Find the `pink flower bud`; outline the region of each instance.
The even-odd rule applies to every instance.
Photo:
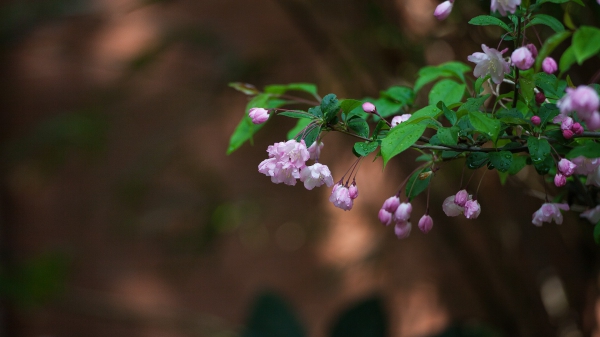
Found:
[[[329,201],[333,203],[335,207],[340,208],[344,210],[350,210],[353,206],[353,201],[350,197],[348,188],[340,184],[336,184],[333,188],[330,196]]]
[[[461,190],[455,195],[454,202],[457,205],[461,207],[464,207],[468,199],[468,192],[464,189],[462,190]]]
[[[391,224],[393,218],[393,214],[389,212],[382,208],[383,209],[380,209],[378,216],[379,220],[383,225],[387,226]]]
[[[401,221],[396,223],[394,230],[395,230],[395,233],[398,238],[398,239],[402,239],[408,237],[410,234],[412,226],[410,222],[405,221]]]
[[[541,118],[538,116],[532,116],[531,119],[532,124],[536,126],[539,126],[541,123]]]
[[[408,221],[410,217],[410,215],[412,211],[412,206],[411,204],[407,202],[408,203],[401,203],[394,214],[394,217],[396,221]]]
[[[559,161],[558,166],[558,171],[567,177],[568,177],[572,175],[577,167],[577,165],[570,161],[565,158],[563,158]]]
[[[557,173],[554,178],[554,182],[557,187],[561,187],[565,185],[566,183],[566,178],[563,174],[559,173]]]
[[[357,187],[355,183],[352,183],[349,188],[349,195],[351,199],[356,199],[358,196],[358,191]]]
[[[544,93],[540,92],[539,92],[535,94],[535,100],[538,105],[540,105],[545,102],[546,97],[545,97]]]
[[[536,211],[533,215],[532,223],[537,226],[541,226],[543,222],[550,222],[553,220],[558,224],[562,224],[563,220],[563,217],[560,210],[568,211],[570,209],[568,204],[544,203],[540,209]]]
[[[444,1],[443,3],[439,4],[436,8],[434,12],[434,16],[440,21],[446,19],[450,14],[452,10],[453,5],[453,1]]]
[[[579,135],[583,134],[584,130],[580,123],[577,122],[572,125],[571,130],[572,131],[577,135]]]
[[[258,108],[254,107],[256,108],[251,108],[249,111],[249,116],[254,124],[261,124],[267,121],[269,117],[269,110],[261,108]]]
[[[408,120],[411,116],[411,114],[404,114],[402,115],[393,117],[391,121],[391,127],[394,127],[399,124]]]
[[[527,44],[526,47],[530,52],[531,53],[533,58],[536,58],[538,54],[538,51],[535,45],[530,43],[531,44]]]
[[[481,209],[479,203],[475,200],[468,200],[465,204],[465,209],[464,213],[466,218],[469,219],[476,219],[479,215],[481,211]]]
[[[374,104],[370,102],[366,102],[362,104],[362,106],[363,110],[367,113],[374,113],[376,112],[376,108]]]
[[[385,201],[382,207],[382,209],[386,210],[388,212],[392,213],[396,212],[397,209],[400,204],[400,199],[396,196],[392,196]]]
[[[573,131],[569,130],[563,130],[562,133],[564,138],[567,139],[571,139],[574,135]]]
[[[556,61],[551,57],[547,57],[543,60],[542,64],[542,68],[545,73],[550,74],[551,74],[557,71],[558,69],[558,67]]]
[[[433,221],[430,215],[425,214],[427,215],[423,215],[419,221],[418,226],[420,230],[424,233],[427,233],[432,229],[433,225]]]
[[[561,125],[561,130],[571,130],[572,127],[574,122],[572,118],[570,117],[566,117],[562,120]]]
[[[527,47],[522,47],[517,49],[512,53],[511,58],[511,64],[522,70],[526,70],[530,68],[535,63],[535,59],[533,58],[532,54]]]

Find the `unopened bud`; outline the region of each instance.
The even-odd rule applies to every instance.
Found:
[[[572,131],[568,129],[567,130],[563,130],[562,133],[564,138],[567,139],[571,139],[574,135],[573,131]]]
[[[540,105],[544,102],[546,98],[544,94],[545,93],[539,92],[535,94],[535,100],[538,105]]]
[[[560,173],[557,173],[554,178],[554,182],[557,187],[561,187],[565,185],[566,183],[566,177]]]
[[[549,57],[547,57],[543,60],[542,64],[542,68],[545,73],[550,74],[551,74],[557,71],[558,70],[558,66],[556,62],[553,58]]]
[[[531,119],[531,123],[536,126],[539,126],[541,123],[541,118],[538,116],[532,116]]]
[[[376,112],[376,108],[374,104],[370,102],[366,102],[362,104],[362,106],[363,110],[367,113],[374,113]]]
[[[581,124],[577,122],[572,125],[571,130],[577,135],[582,135],[584,131],[584,129],[581,125]]]
[[[419,229],[424,233],[427,233],[432,229],[433,225],[433,221],[430,215],[423,215],[421,219],[419,220],[418,225]]]

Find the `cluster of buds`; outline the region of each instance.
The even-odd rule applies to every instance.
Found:
[[[412,226],[409,220],[412,212],[412,205],[408,202],[402,202],[398,196],[392,196],[383,203],[378,215],[380,222],[386,226],[390,225],[391,223],[395,223],[395,233],[398,238],[404,238],[409,236]]]
[[[566,88],[566,94],[556,103],[560,110],[560,115],[553,120],[556,123],[562,123],[563,119],[570,116],[574,112],[576,112],[577,117],[586,123],[588,130],[596,130],[600,129],[600,112],[598,111],[600,104],[600,99],[594,89],[588,86],[583,85],[576,88]]]
[[[577,165],[570,161],[564,158],[563,158],[558,162],[557,169],[557,174],[555,175],[554,182],[557,187],[565,186],[566,182],[566,178],[574,174],[577,167]]]
[[[353,206],[353,202],[358,196],[358,190],[355,182],[348,186],[347,183],[345,186],[341,181],[333,186],[332,192],[328,200],[333,203],[335,207],[345,210],[350,210]]]

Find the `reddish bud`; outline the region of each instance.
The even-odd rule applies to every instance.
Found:
[[[535,100],[538,105],[540,105],[544,102],[546,98],[544,94],[545,93],[539,92],[535,94]]]
[[[538,126],[541,124],[541,118],[538,116],[533,116],[532,118],[531,116],[531,121],[533,125]]]
[[[562,133],[564,138],[567,139],[571,139],[574,135],[573,131],[566,129],[568,130],[563,130]]]
[[[583,134],[584,130],[584,129],[581,125],[581,124],[576,122],[572,125],[571,129],[576,135],[580,135]]]
[[[370,102],[364,102],[362,106],[363,110],[367,113],[374,113],[376,112],[376,108],[374,104]]]

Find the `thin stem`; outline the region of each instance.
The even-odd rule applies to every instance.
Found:
[[[518,99],[518,90],[520,86],[519,81],[519,68],[515,66],[515,84],[513,100],[513,108],[516,108]],[[519,18],[517,30],[517,37],[515,40],[515,49],[517,49],[518,43],[518,41],[521,37],[522,22],[522,18]]]
[[[481,184],[488,170],[485,170],[480,180],[476,190],[474,199],[477,199],[477,195]]]

